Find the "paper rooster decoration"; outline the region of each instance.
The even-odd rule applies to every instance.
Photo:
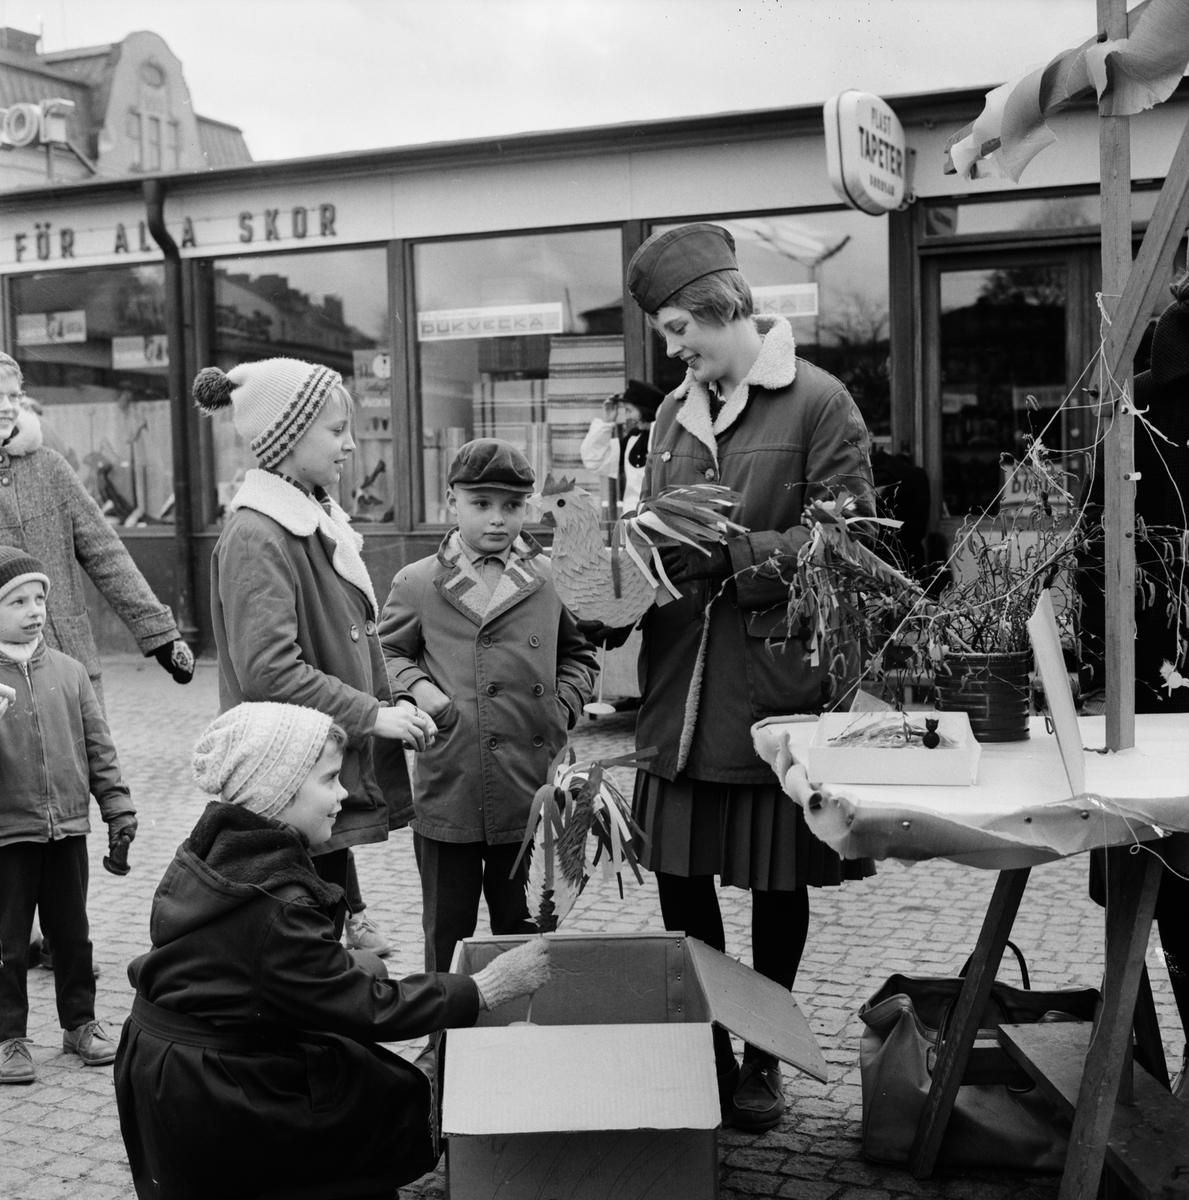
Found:
[[[581,620],[595,620],[617,627],[634,624],[653,603],[662,604],[681,595],[665,574],[659,555],[660,546],[685,544],[709,553],[705,545],[724,542],[729,534],[747,532],[722,514],[740,501],[738,494],[725,487],[708,484],[668,488],[656,497],[642,502],[638,510],[621,518],[613,530],[610,549],[604,545],[596,499],[572,480],[555,480],[550,474],[534,501],[540,509],[542,522],[555,530],[551,555],[554,585],[562,601]]]
[[[611,766],[640,767],[657,752],[653,749],[615,758],[577,762],[568,746],[551,764],[547,782],[535,793],[525,834],[512,874],[518,869],[522,858],[529,852],[528,911],[542,933],[553,932],[572,909],[594,869],[601,861],[604,877],[616,876],[623,897],[622,871],[626,862],[639,883],[643,883],[631,841],[639,831],[632,820],[630,803],[606,773]],[[594,854],[588,860],[588,844],[593,834]]]

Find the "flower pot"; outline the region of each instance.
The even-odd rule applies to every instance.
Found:
[[[945,663],[950,673],[938,672],[935,677],[938,708],[943,711],[963,711],[968,714],[973,735],[980,742],[1004,742],[1029,738],[1031,650],[1004,653],[947,655]]]

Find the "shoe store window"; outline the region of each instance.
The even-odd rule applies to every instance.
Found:
[[[417,359],[420,384],[421,451],[421,519],[428,524],[447,524],[446,474],[461,444],[475,437],[500,437],[526,453],[540,481],[549,473],[570,476],[599,495],[603,480],[583,467],[579,449],[594,417],[603,415],[603,401],[624,390],[622,244],[618,228],[421,243],[414,247]]]
[[[45,444],[64,455],[114,526],[134,529],[173,522],[172,448],[163,268],[158,264],[38,273],[11,279],[14,357],[21,363],[26,392],[41,408]]]
[[[339,372],[355,401],[353,432],[356,445],[334,497],[357,523],[381,523],[393,520],[391,357],[390,353],[387,251],[381,247],[290,254],[222,258],[213,263],[212,363],[227,372],[242,362],[285,356],[322,364]],[[221,520],[255,458],[233,425],[229,409],[210,420],[217,509]]]
[[[838,210],[729,219],[705,218],[728,229],[734,238],[740,271],[754,291],[757,313],[777,313],[789,319],[799,356],[837,376],[852,393],[876,442],[890,440],[889,316],[887,217]],[[653,343],[654,383],[668,393],[685,377],[681,362],[666,357],[662,340]],[[675,226],[654,224],[653,234]]]

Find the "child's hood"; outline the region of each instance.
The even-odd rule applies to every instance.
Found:
[[[162,946],[264,896],[276,896],[280,889],[296,885],[303,889],[305,900],[332,911],[342,899],[342,889],[321,879],[315,871],[303,836],[290,826],[228,803],[210,802],[167,870],[153,899],[149,932],[154,946]]]

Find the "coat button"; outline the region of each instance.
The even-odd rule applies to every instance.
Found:
[[[533,694],[538,697],[544,694],[544,686],[538,683],[533,688]]]
[[[540,646],[540,640],[537,635],[533,634],[528,639],[531,647],[536,648]]]
[[[544,738],[540,735],[535,735],[532,739],[532,746],[540,748],[544,743]]]
[[[4,475],[0,475],[0,485],[5,486],[10,486],[11,482],[11,477],[5,473]]]
[[[494,696],[498,694],[499,690],[499,686],[493,683],[488,685],[486,689],[487,695]]]
[[[358,626],[352,623],[349,630],[349,636],[354,641],[358,641],[360,636]]]
[[[365,632],[368,637],[374,636],[377,631],[377,627],[374,621],[369,619],[365,625]]]
[[[498,748],[499,743],[498,738],[493,736],[488,739],[488,744],[489,748],[494,749]]]
[[[661,457],[662,461],[667,463],[671,460],[672,456],[671,452],[666,450],[662,453]]]
[[[486,648],[491,646],[493,640],[490,635],[484,635],[481,639],[481,645]]]
[[[712,482],[716,479],[716,473],[714,468],[707,468],[704,473],[706,480]]]

